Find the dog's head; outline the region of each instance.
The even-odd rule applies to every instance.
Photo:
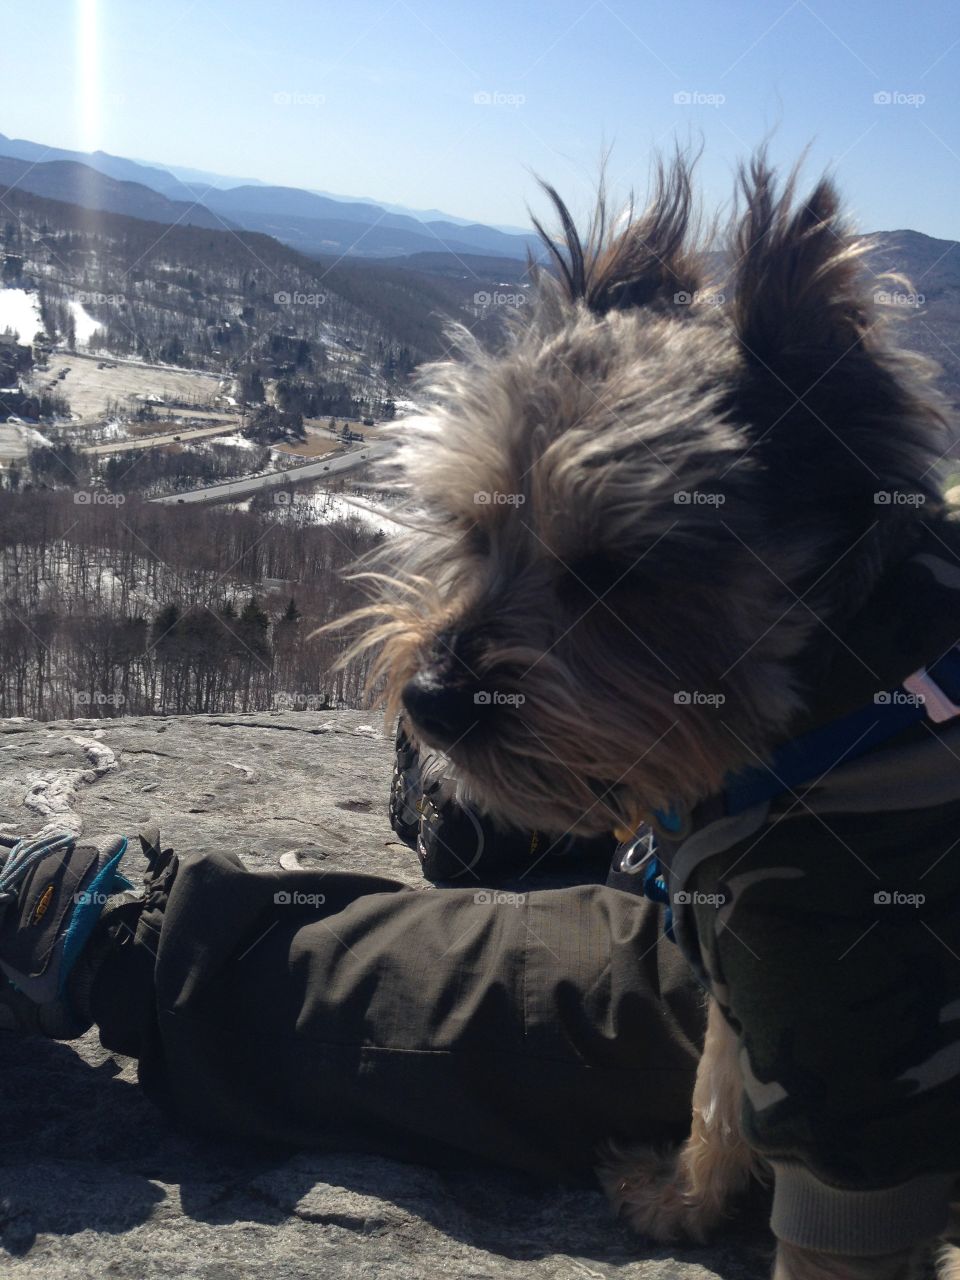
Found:
[[[787,729],[807,695],[798,659],[861,602],[921,511],[917,501],[876,497],[895,492],[937,502],[933,471],[941,416],[923,370],[886,341],[857,258],[863,250],[840,225],[834,191],[826,181],[798,203],[792,178],[780,193],[762,155],[740,174],[739,206],[728,248],[729,284],[712,286],[691,234],[691,172],[682,159],[660,171],[648,210],[608,235],[602,204],[585,242],[551,190],[564,230],[563,247],[545,238],[556,270],[539,278],[538,301],[497,353],[485,352],[463,332],[458,358],[429,367],[422,384],[431,412],[406,426],[399,458],[418,528],[387,555],[401,558],[378,582],[378,601],[363,616],[370,627],[359,646],[381,645],[374,673],[386,677],[389,709],[404,706],[415,735],[446,752],[473,799],[515,824],[598,832],[675,801],[689,803],[713,790],[728,769],[757,760]]]

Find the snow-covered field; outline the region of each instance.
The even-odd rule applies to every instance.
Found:
[[[19,335],[20,344],[28,345],[32,342],[38,330],[42,330],[43,326],[36,294],[29,293],[23,289],[0,288],[0,333],[10,330]]]
[[[9,423],[0,423],[0,461],[7,461],[26,457],[29,449],[49,445],[50,441],[35,429],[29,426]]]
[[[57,350],[51,358],[52,373],[34,375],[41,386],[60,368],[69,368],[69,374],[57,383],[57,389],[68,398],[73,414],[80,424],[102,421],[110,402],[114,401],[127,408],[148,403],[165,405],[175,401],[201,404],[212,403],[217,393],[219,381],[206,372],[115,360],[111,357],[104,360],[86,354],[70,353]],[[236,419],[224,414],[225,424]]]
[[[357,495],[346,496],[321,490],[310,494],[296,495],[296,502],[308,507],[316,523],[327,524],[358,518],[361,523],[374,530],[389,535],[394,535],[403,531],[405,527],[382,513],[382,509],[370,499]]]

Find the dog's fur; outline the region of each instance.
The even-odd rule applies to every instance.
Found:
[[[544,237],[555,271],[540,275],[537,304],[493,354],[459,331],[459,357],[430,366],[422,384],[432,410],[406,427],[399,462],[417,513],[388,570],[370,571],[378,601],[353,617],[367,628],[351,653],[377,646],[373,680],[385,679],[389,715],[405,704],[415,736],[446,753],[467,797],[513,824],[593,832],[628,826],[674,801],[689,806],[716,790],[725,773],[763,757],[792,730],[835,638],[912,535],[918,505],[876,505],[880,489],[923,495],[927,517],[941,505],[933,467],[944,447],[944,415],[925,362],[898,349],[861,269],[865,243],[851,238],[828,180],[798,201],[795,173],[780,187],[762,151],[740,174],[722,294],[711,287],[694,231],[691,167],[681,155],[658,169],[649,208],[610,227],[603,197],[585,241],[550,187],[563,229],[562,246]],[[693,1134],[677,1158],[606,1150],[600,1177],[632,1224],[656,1238],[700,1237],[721,1219],[730,1194],[745,1184],[756,1160],[739,1135],[740,1086],[733,1035],[714,1009],[694,1098]],[[906,1276],[909,1259],[843,1260],[779,1247],[778,1277]],[[708,695],[724,696],[722,717]]]

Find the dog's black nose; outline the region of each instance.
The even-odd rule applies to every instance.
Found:
[[[428,669],[417,674],[404,687],[401,695],[404,706],[415,725],[430,742],[442,749],[451,747],[463,737],[481,718],[486,706],[477,702],[477,687],[472,681],[456,682],[439,678],[436,673]]]

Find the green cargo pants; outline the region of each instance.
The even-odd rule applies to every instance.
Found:
[[[470,889],[413,890],[389,879],[337,871],[247,871],[234,856],[185,856],[164,893],[152,895],[129,944],[109,953],[93,988],[93,1010],[105,1047],[138,1057],[141,1085],[165,1110],[195,1129],[276,1143],[369,1151],[434,1164],[492,1161],[556,1179],[589,1168],[597,1142],[612,1136],[656,1143],[681,1139],[686,1131],[703,1021],[703,1002],[677,949],[662,937],[657,907],[624,891],[593,884],[516,895]]]

